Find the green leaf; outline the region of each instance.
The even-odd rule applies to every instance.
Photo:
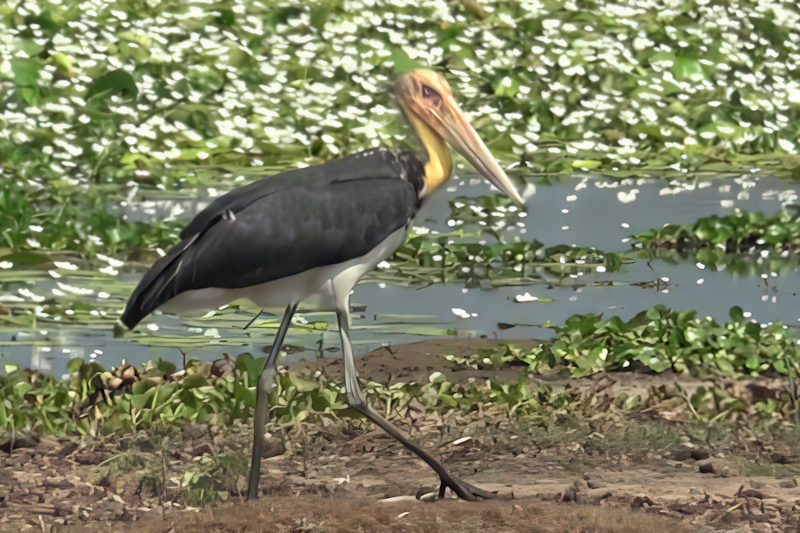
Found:
[[[236,15],[232,10],[227,8],[219,9],[219,13],[218,21],[223,25],[228,26],[232,26],[236,24]]]
[[[169,361],[166,361],[160,358],[159,358],[156,364],[156,367],[161,374],[165,375],[169,375],[175,373],[177,369],[175,364]]]
[[[249,407],[255,407],[255,392],[250,390],[243,385],[238,382],[234,384],[233,394],[235,399],[239,401],[244,403]]]
[[[678,80],[700,81],[706,79],[706,74],[702,66],[696,57],[688,55],[678,55],[675,59],[672,68],[673,73]]]
[[[511,75],[505,75],[500,77],[491,85],[495,95],[502,97],[514,98],[517,94],[520,84],[516,77]]]
[[[575,160],[571,163],[573,167],[585,170],[592,170],[601,166],[602,162],[597,160],[586,160],[580,159],[582,160]]]
[[[151,396],[146,393],[141,394],[134,394],[130,396],[130,401],[132,406],[137,410],[143,410],[147,405],[148,407],[152,399]]]
[[[743,133],[743,128],[737,124],[727,121],[720,120],[703,126],[697,130],[701,133],[705,133],[707,132],[715,134],[721,138],[728,139],[740,138]]]
[[[252,386],[256,384],[263,369],[266,363],[266,358],[254,359],[248,352],[239,356],[236,361],[236,369],[245,374],[247,378],[247,385]]]
[[[14,75],[15,82],[20,86],[33,87],[37,85],[39,71],[43,65],[41,61],[35,59],[25,58],[13,58],[11,61],[11,68]]]
[[[33,385],[27,382],[17,382],[14,386],[14,390],[16,395],[21,397],[29,393],[33,389]]]
[[[410,56],[401,48],[392,48],[391,54],[384,61],[393,63],[393,68],[395,73],[401,73],[410,71],[421,68],[426,68],[426,66],[410,58]]]
[[[209,385],[205,377],[201,375],[197,374],[187,376],[183,381],[184,388],[189,389]]]
[[[657,51],[651,55],[648,59],[649,64],[655,68],[660,67],[673,67],[676,59],[675,55],[669,52],[663,51]]]
[[[140,395],[144,394],[149,390],[157,385],[154,381],[147,379],[143,379],[132,384],[131,388],[131,392],[135,395]]]
[[[8,254],[0,258],[3,261],[8,261],[20,265],[31,265],[47,263],[51,262],[51,258],[45,254],[25,251],[26,252],[19,252]]]
[[[734,368],[731,362],[723,356],[718,355],[715,359],[715,362],[718,368],[723,372],[727,374],[734,374]]]
[[[301,377],[299,375],[293,374],[291,377],[291,382],[296,388],[300,392],[307,392],[317,389],[318,385],[316,381],[308,380]]]
[[[84,362],[83,358],[73,358],[67,363],[66,367],[67,371],[72,374],[78,373],[80,369]]]
[[[332,5],[324,3],[313,5],[308,6],[310,11],[309,16],[310,25],[319,31],[323,31],[326,23],[332,11]]]
[[[763,36],[774,46],[778,48],[778,50],[785,50],[787,41],[790,39],[789,35],[786,29],[775,24],[773,20],[767,18],[750,16],[750,19],[755,29]],[[767,12],[774,17],[774,14],[771,10]]]
[[[119,94],[125,97],[136,98],[138,91],[134,79],[129,73],[121,69],[117,69],[106,73],[89,84],[87,91],[87,99],[91,99],[96,96],[104,99],[112,94]]]
[[[56,53],[51,56],[52,60],[59,72],[65,75],[73,75],[73,67],[72,58],[62,53]]]

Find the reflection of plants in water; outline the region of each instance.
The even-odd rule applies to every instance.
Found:
[[[411,234],[407,240],[389,260],[389,269],[371,274],[372,279],[403,284],[428,284],[436,282],[463,281],[469,286],[487,285],[523,285],[549,278],[559,278],[597,270],[618,271],[624,261],[624,254],[604,252],[593,248],[561,245],[547,247],[537,240],[506,242],[507,231],[524,225],[525,212],[520,210],[508,199],[499,195],[484,195],[472,198],[460,197],[450,201],[451,215],[448,225],[458,229],[442,234],[425,230]]]
[[[462,233],[435,234],[413,234],[389,261],[389,269],[371,274],[370,278],[402,284],[427,284],[439,282],[462,281],[469,286],[484,285],[523,285],[553,277],[560,278],[584,272],[593,272],[597,270],[617,271],[625,259],[622,253],[608,253],[592,248],[561,245],[548,247],[538,241],[484,244],[467,241]]]
[[[684,225],[668,224],[663,227],[632,235],[634,247],[640,250],[639,256],[648,259],[659,259],[675,263],[691,258],[715,270],[726,270],[730,273],[744,275],[780,273],[796,270],[800,264],[800,206],[791,206],[769,217],[759,212],[750,212],[737,209],[732,215],[703,217],[693,223]]]
[[[699,262],[713,270],[719,271],[724,270],[729,273],[744,276],[757,276],[763,274],[796,272],[800,267],[800,254],[784,252],[778,253],[767,251],[760,252],[756,254],[730,254],[717,249],[707,247],[695,250],[654,249],[640,251],[637,257],[648,260],[656,259],[675,264],[683,262]],[[769,282],[765,280],[767,287]]]
[[[519,227],[524,227],[524,220],[527,216],[527,211],[518,208],[507,196],[496,194],[473,197],[458,197],[450,201],[450,218],[448,225],[456,228],[490,234],[498,241],[504,241],[503,234],[504,230]]]
[[[749,252],[759,249],[771,249],[779,252],[785,250],[791,252],[800,247],[800,206],[790,206],[767,218],[763,213],[736,209],[732,214],[724,216],[714,215],[700,218],[693,223],[680,225],[668,224],[659,229],[652,229],[646,232],[631,235],[641,248],[650,249],[664,248],[682,251],[715,248],[723,253],[738,254]]]

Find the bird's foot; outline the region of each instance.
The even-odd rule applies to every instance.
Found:
[[[490,492],[479,488],[456,478],[451,477],[448,481],[440,477],[441,483],[438,495],[439,499],[444,498],[446,489],[449,488],[460,498],[469,501],[476,501],[479,499],[495,499],[501,497],[495,492]]]

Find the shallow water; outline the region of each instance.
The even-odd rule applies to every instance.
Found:
[[[353,340],[358,354],[383,345],[420,340],[433,335],[489,336],[502,339],[545,338],[552,334],[542,323],[560,324],[574,313],[617,314],[626,318],[659,303],[678,309],[697,309],[699,314],[725,320],[730,307],[737,304],[759,321],[782,321],[788,325],[800,324],[800,302],[797,295],[800,279],[798,272],[739,276],[713,270],[689,260],[673,264],[659,260],[638,260],[613,273],[597,272],[527,286],[469,290],[460,284],[434,284],[423,289],[363,283],[354,290]],[[24,366],[61,376],[72,357],[92,358],[105,366],[116,366],[124,359],[133,364],[160,357],[180,364],[183,356],[206,360],[267,347],[281,317],[264,314],[250,329],[243,329],[257,311],[253,306],[229,310],[207,319],[181,319],[167,315],[153,317],[122,338],[113,338],[112,327],[139,275],[100,276],[62,270],[58,280],[44,272],[20,272],[21,280],[5,284],[2,302],[15,297],[18,305],[45,306],[51,298],[89,303],[92,310],[85,320],[48,320],[45,313],[35,328],[6,326],[0,330],[0,363]],[[523,228],[508,229],[505,238],[537,239],[548,245],[573,244],[611,251],[629,250],[628,235],[671,223],[687,223],[705,215],[730,213],[735,207],[772,214],[784,205],[796,203],[799,186],[785,180],[749,175],[740,177],[704,179],[691,183],[668,183],[661,179],[613,180],[597,177],[565,177],[548,186],[533,178],[525,194],[528,211]],[[300,313],[287,339],[291,359],[339,356],[339,343],[330,313]],[[202,206],[205,195],[181,196],[144,203],[141,199],[158,197],[151,191],[137,192],[123,208],[132,217],[145,220],[177,213],[185,219]],[[420,213],[416,224],[447,232],[448,201],[456,196],[486,194],[489,190],[483,180],[473,177],[456,182],[433,197]],[[515,298],[525,295],[553,300],[518,303]]]

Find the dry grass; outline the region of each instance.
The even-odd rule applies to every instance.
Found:
[[[162,518],[153,517],[138,522],[134,528],[141,531],[167,532],[212,531],[228,532],[263,531],[284,532],[432,532],[540,532],[649,532],[668,531],[677,533],[693,531],[676,520],[618,506],[597,507],[537,500],[515,500],[469,503],[457,501],[443,501],[426,504],[416,502],[384,503],[346,496],[264,497],[255,503],[236,503],[206,508],[196,513],[189,512],[169,513]]]

